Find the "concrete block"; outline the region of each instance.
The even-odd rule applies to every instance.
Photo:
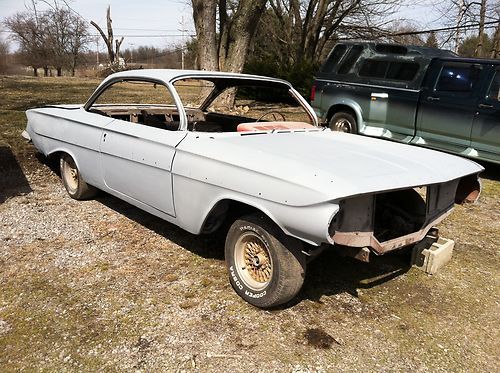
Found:
[[[412,251],[412,265],[424,271],[429,274],[435,274],[445,265],[451,260],[454,246],[454,241],[449,239],[443,238],[442,237],[438,238],[431,236],[426,236],[423,240],[414,247]]]

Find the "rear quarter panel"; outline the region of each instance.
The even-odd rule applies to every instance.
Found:
[[[102,131],[102,127],[114,119],[107,117],[87,112],[82,108],[70,110],[61,108],[41,108],[27,111],[28,124],[27,129],[36,148],[45,155],[50,155],[59,152],[69,153],[75,161],[86,183],[102,188],[102,178],[99,157],[100,138]]]

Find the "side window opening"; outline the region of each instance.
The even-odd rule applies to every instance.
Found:
[[[162,84],[146,81],[119,81],[107,87],[97,98],[88,110],[94,113],[107,116],[127,122],[140,124],[161,129],[176,130],[179,125],[179,117],[173,97],[168,89]]]

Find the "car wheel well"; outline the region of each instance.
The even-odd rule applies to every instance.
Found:
[[[51,170],[59,176],[61,176],[60,174],[60,170],[59,165],[60,159],[63,154],[67,154],[66,152],[62,151],[56,151],[46,155],[47,164]]]
[[[357,116],[355,110],[350,107],[350,106],[342,104],[337,104],[329,108],[327,115],[327,119],[326,123],[330,123],[329,122],[333,116],[335,114],[339,112],[345,112],[351,114],[357,121]]]
[[[229,227],[234,221],[243,216],[255,213],[260,213],[267,216],[264,212],[255,207],[242,202],[228,199],[224,199],[217,202],[212,208],[206,217],[202,226],[201,231],[202,234],[207,234],[212,233],[218,230],[222,227]]]

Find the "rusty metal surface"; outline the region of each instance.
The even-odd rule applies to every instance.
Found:
[[[379,242],[374,236],[373,232],[336,232],[333,237],[332,237],[336,244],[354,247],[371,247],[378,255],[383,254],[403,247],[421,241],[432,227],[443,220],[452,212],[453,208],[452,208],[430,222],[424,227],[418,231],[396,238],[383,242]]]

